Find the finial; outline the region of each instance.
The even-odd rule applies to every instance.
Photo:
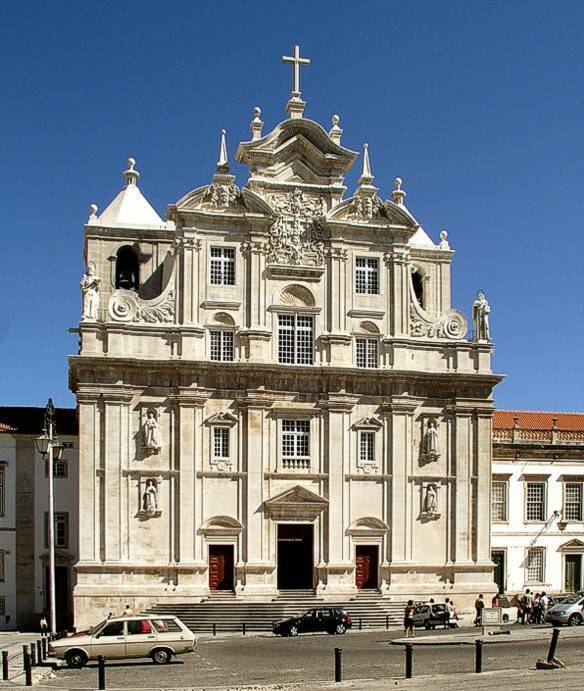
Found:
[[[98,206],[94,203],[92,203],[89,207],[89,214],[88,223],[91,223],[97,220],[97,216]]]
[[[261,138],[263,125],[264,124],[260,118],[261,112],[261,107],[257,106],[253,108],[253,119],[250,126],[252,133],[252,140],[257,140]]]
[[[407,193],[401,189],[403,182],[400,177],[396,177],[394,181],[394,189],[391,195],[393,202],[399,205],[403,205],[404,199]]]
[[[332,127],[329,132],[329,136],[331,140],[340,145],[340,143],[343,131],[339,126],[340,118],[338,114],[334,114],[331,119]]]
[[[448,237],[448,233],[445,229],[440,232],[439,236],[440,238],[439,249],[444,250],[450,250],[450,245],[447,239]]]
[[[227,154],[226,139],[226,130],[222,128],[221,132],[220,145],[219,158],[216,165],[216,173],[229,173],[229,166]]]
[[[371,185],[374,180],[374,176],[372,175],[371,170],[368,147],[367,142],[364,145],[362,173],[358,183],[361,186],[367,186]]]
[[[123,176],[125,180],[127,185],[136,185],[137,181],[140,176],[140,173],[134,169],[136,162],[134,158],[130,157],[128,160],[128,170],[124,171]]]

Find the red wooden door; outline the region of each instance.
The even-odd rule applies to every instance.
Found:
[[[229,545],[211,545],[209,548],[209,586],[211,590],[229,590],[233,589],[233,547]]]
[[[375,588],[378,586],[377,579],[377,546],[358,546],[356,549],[356,584],[358,589],[371,588]]]

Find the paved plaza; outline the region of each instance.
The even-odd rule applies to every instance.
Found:
[[[155,666],[149,661],[128,661],[106,664],[107,688],[203,688],[277,684],[283,686],[311,683],[311,689],[333,681],[333,648],[339,645],[343,650],[343,679],[347,681],[365,680],[349,688],[367,688],[365,684],[372,684],[371,688],[383,680],[392,679],[392,686],[404,676],[404,647],[389,644],[400,634],[396,632],[377,631],[373,632],[351,632],[341,637],[317,634],[288,638],[268,636],[236,636],[221,638],[199,637],[196,653],[179,658],[167,666]],[[483,662],[485,672],[513,670],[520,675],[534,669],[536,658],[546,656],[552,629],[526,631],[515,627],[510,636],[486,637]],[[414,681],[402,682],[413,689],[421,676],[471,673],[474,668],[474,650],[472,644],[477,630],[468,629],[460,632],[458,639],[446,633],[431,638],[422,633],[416,638],[445,642],[459,640],[458,645],[416,646],[414,653]],[[43,682],[48,687],[74,689],[97,688],[97,666],[92,663],[82,670],[59,669],[54,677]],[[564,629],[560,638],[558,655],[570,668],[582,663],[582,646],[584,637],[580,631]],[[542,684],[551,689],[548,680],[559,678],[555,672],[541,673]],[[479,680],[478,675],[472,675],[473,685]]]

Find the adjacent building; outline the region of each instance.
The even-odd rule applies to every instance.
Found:
[[[25,629],[37,625],[42,614],[48,612],[48,482],[46,462],[36,449],[35,439],[42,434],[45,409],[30,407],[0,407],[0,630],[13,629]],[[56,608],[60,627],[72,624],[72,589],[75,583],[74,565],[78,558],[78,429],[75,409],[57,409],[55,418],[58,435],[65,448],[61,459],[54,465],[55,479]]]
[[[573,592],[584,588],[584,414],[497,410],[494,415],[493,446],[493,469],[491,493],[491,555],[495,565],[495,579],[501,592],[518,592],[528,587],[534,591]]]
[[[70,359],[70,385],[79,407],[79,558],[74,596],[76,624],[80,627],[129,602],[138,610],[159,602],[198,601],[214,590],[232,591],[241,599],[272,598],[284,589],[313,590],[325,599],[343,598],[367,587],[393,598],[454,595],[461,608],[480,592],[494,593],[489,531],[492,389],[501,378],[492,373],[487,301],[480,293],[474,307],[475,332],[467,336],[467,319],[451,305],[451,266],[454,255],[444,230],[434,242],[405,203],[406,192],[399,177],[388,196],[377,189],[365,143],[358,186],[348,195],[344,180],[359,155],[345,145],[338,115],[328,129],[305,117],[297,73],[302,62],[296,49],[294,88],[287,106],[288,117],[265,134],[260,109],[254,108],[250,139],[238,145],[236,159],[247,168],[247,180],[241,189],[230,172],[224,132],[213,178],[180,198],[162,219],[140,191],[135,161],[130,158],[123,189],[101,214],[93,204],[84,232],[83,317],[79,325],[80,351]]]

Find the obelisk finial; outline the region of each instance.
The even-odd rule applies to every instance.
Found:
[[[222,128],[221,132],[220,145],[219,157],[216,166],[216,173],[229,173],[229,165],[227,153],[226,140],[226,130]]]

